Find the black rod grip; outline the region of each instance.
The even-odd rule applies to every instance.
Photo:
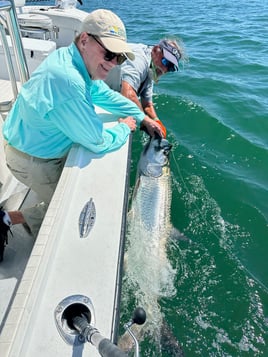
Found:
[[[102,357],[127,357],[128,355],[121,350],[108,339],[107,338],[103,338],[105,339],[102,339],[100,343],[99,342],[98,350]]]

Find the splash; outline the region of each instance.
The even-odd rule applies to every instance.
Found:
[[[128,288],[134,289],[136,302],[137,306],[143,306],[147,313],[147,322],[145,330],[152,335],[159,334],[159,330],[162,324],[162,315],[158,301],[162,297],[168,298],[173,296],[176,292],[174,285],[174,278],[176,274],[176,270],[172,267],[167,255],[165,244],[158,246],[159,242],[155,236],[155,232],[151,232],[144,228],[143,224],[135,219],[135,215],[129,220],[127,237],[126,264],[126,270],[125,275],[127,280]],[[162,242],[166,242],[167,237],[161,237]],[[136,208],[134,203],[131,211],[135,212]]]

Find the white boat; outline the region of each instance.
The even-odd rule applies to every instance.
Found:
[[[102,156],[94,155],[81,146],[74,145],[70,152],[58,185],[38,235],[35,239],[21,224],[12,227],[13,233],[5,250],[4,259],[0,266],[0,357],[85,356],[93,357],[101,355],[92,344],[85,344],[72,324],[73,315],[82,312],[87,313],[89,323],[95,326],[102,334],[113,342],[117,341],[121,281],[125,226],[128,196],[128,179],[130,156],[130,140],[119,151]],[[0,54],[0,122],[1,126],[19,90],[20,86],[43,59],[58,47],[70,44],[79,30],[80,25],[87,13],[72,6],[63,8],[17,5],[17,11],[22,33],[22,49],[19,33],[16,29],[17,17],[13,15],[15,11],[10,1],[1,1],[0,6],[1,39]],[[4,164],[3,139],[1,133],[0,142],[0,202],[6,209],[13,210],[36,202],[36,196],[14,178]],[[99,115],[107,126],[114,124],[115,119],[111,114],[96,108]],[[5,65],[4,46],[16,71],[10,74]],[[10,30],[7,36],[5,27]],[[27,65],[23,63],[25,57]]]

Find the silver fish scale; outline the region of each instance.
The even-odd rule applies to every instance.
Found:
[[[164,175],[158,178],[154,178],[145,176],[141,176],[139,180],[139,186],[134,201],[136,206],[132,208],[135,210],[135,216],[140,218],[141,222],[148,231],[158,230],[156,231],[166,231],[170,223],[170,213],[171,191],[171,180],[169,175]]]

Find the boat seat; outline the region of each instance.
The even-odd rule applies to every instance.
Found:
[[[54,28],[52,20],[47,16],[45,15],[34,14],[28,13],[21,13],[17,15],[18,19],[18,21],[22,34],[22,36],[27,37],[34,37],[39,38],[45,40],[50,39],[54,39],[55,35],[54,34]]]
[[[27,9],[25,12],[25,0],[15,0],[15,4],[17,11],[17,15],[18,21],[21,31],[23,37],[27,37],[43,39],[43,40],[54,39],[57,37],[57,32],[58,32],[57,28],[53,25],[53,21],[49,16],[27,12]]]
[[[39,28],[51,31],[53,30],[53,23],[51,19],[48,16],[44,15],[35,14],[27,13],[20,13],[22,14],[18,14],[18,20],[20,27],[25,28],[23,27],[29,28],[27,27],[35,28]]]

